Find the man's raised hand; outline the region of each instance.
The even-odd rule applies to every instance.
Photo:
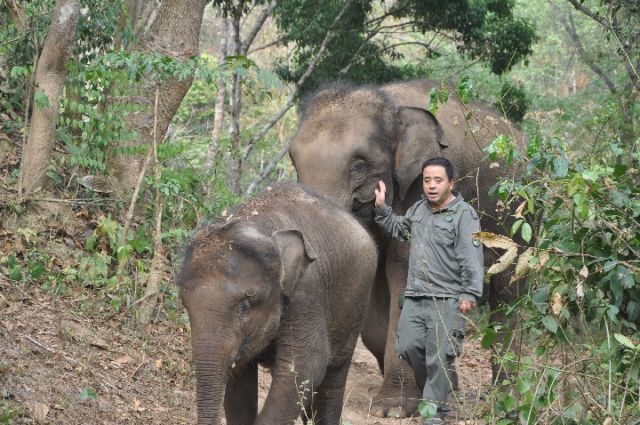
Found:
[[[385,204],[386,192],[386,187],[385,183],[381,180],[380,180],[377,185],[377,186],[374,191],[375,191],[375,207],[379,208],[383,206]]]

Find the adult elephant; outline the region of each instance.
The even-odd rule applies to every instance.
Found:
[[[393,408],[393,414],[403,417],[414,413],[420,394],[408,365],[397,357],[394,344],[399,314],[398,302],[406,283],[409,244],[388,239],[374,223],[374,188],[378,180],[383,180],[387,187],[387,202],[397,214],[402,214],[421,197],[421,165],[426,158],[443,155],[453,162],[457,177],[456,189],[480,212],[482,229],[500,233],[505,232],[496,215],[496,201],[490,199],[488,193],[500,173],[505,173],[505,169],[492,167],[483,158],[487,155],[481,150],[501,134],[512,137],[523,145],[522,135],[503,118],[482,103],[462,104],[452,96],[445,104],[439,105],[434,115],[427,108],[430,90],[441,85],[434,81],[395,82],[379,87],[356,87],[338,84],[322,89],[305,102],[298,131],[290,147],[290,154],[300,182],[353,212],[360,222],[374,234],[379,247],[379,265],[372,297],[361,336],[364,343],[376,357],[384,376],[382,387],[373,400],[372,415],[383,417]],[[489,303],[495,312],[498,306],[513,299],[518,286],[510,286],[505,275],[493,277],[489,292]],[[497,256],[495,252],[484,250],[487,264],[494,262]]]
[[[182,267],[177,279],[182,300],[189,314],[192,331],[192,343],[197,383],[198,424],[220,424],[223,408],[228,425],[292,425],[304,406],[306,417],[318,424],[339,425],[347,373],[367,306],[377,264],[377,252],[373,239],[351,214],[322,199],[309,195],[293,182],[280,185],[233,209],[230,215],[200,229],[186,247]],[[272,382],[262,409],[258,415],[258,362],[271,369]]]

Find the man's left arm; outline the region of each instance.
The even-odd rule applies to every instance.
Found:
[[[462,286],[460,296],[461,307],[464,302],[471,302],[473,307],[482,294],[484,275],[484,265],[482,245],[479,239],[473,239],[473,233],[480,231],[480,226],[477,214],[470,208],[462,211],[458,225],[458,231],[455,246],[455,250],[456,258],[460,266],[461,272]]]

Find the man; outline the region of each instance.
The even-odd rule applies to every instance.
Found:
[[[438,413],[424,424],[439,424],[450,409],[447,403],[448,394],[451,389],[453,361],[461,353],[464,334],[464,316],[474,309],[478,298],[482,295],[483,275],[483,255],[480,241],[473,238],[473,233],[480,230],[477,212],[454,190],[454,171],[451,162],[441,156],[424,161],[422,172],[424,197],[409,208],[404,216],[396,216],[385,202],[386,186],[381,180],[375,190],[375,221],[397,239],[411,241],[408,275],[402,310],[399,323],[396,347],[398,354],[409,363],[414,372],[417,384],[423,389],[422,398],[437,405]]]

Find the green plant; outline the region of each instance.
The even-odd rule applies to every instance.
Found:
[[[600,156],[573,156],[566,144],[557,139],[534,136],[525,151],[515,154],[513,145],[497,139],[488,151],[491,159],[510,157],[525,171],[519,180],[504,180],[495,191],[507,205],[516,202],[524,206],[515,213],[523,223],[512,226],[512,233],[519,233],[526,242],[535,241],[520,257],[515,275],[529,274],[529,291],[509,313],[518,316],[527,346],[537,347],[532,353],[507,353],[502,361],[512,364],[518,372],[512,383],[516,392],[499,391],[494,395],[492,416],[504,423],[517,423],[511,417],[517,413],[520,423],[602,423],[608,416],[622,424],[639,415],[640,364],[638,360],[640,336],[640,259],[640,177],[638,169],[640,157],[611,142],[599,148]],[[530,229],[524,230],[527,223],[537,223]],[[484,337],[491,341],[491,332],[487,331]]]
[[[0,400],[0,425],[10,425],[14,424],[16,420],[24,416],[25,413],[23,408],[15,403],[10,401],[4,400]]]

